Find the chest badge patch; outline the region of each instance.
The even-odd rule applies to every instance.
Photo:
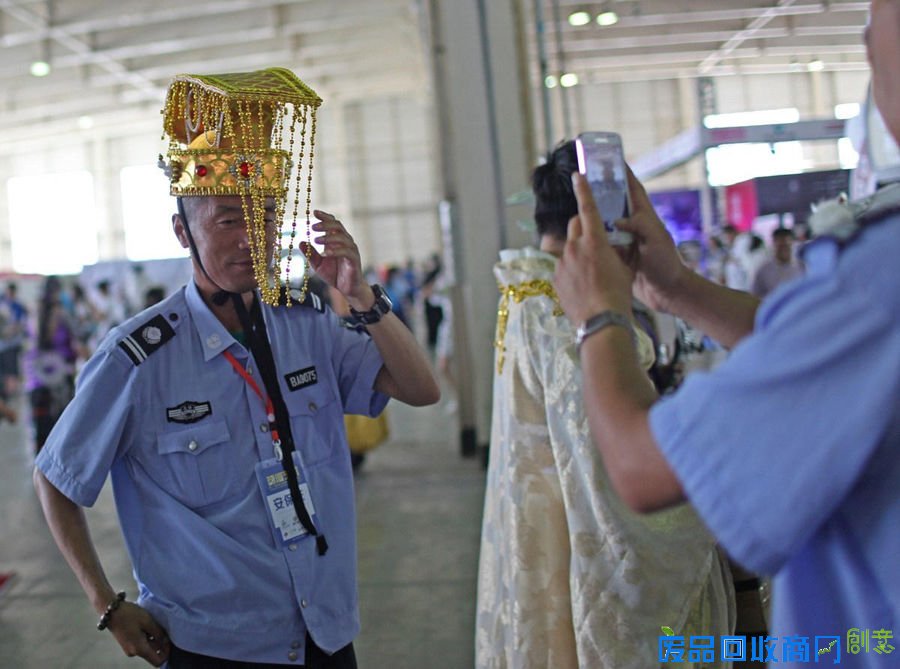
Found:
[[[286,374],[284,378],[287,384],[288,388],[291,392],[313,385],[317,383],[317,372],[315,366],[311,366]]]
[[[211,402],[200,402],[186,401],[178,406],[166,409],[167,417],[167,422],[172,422],[185,424],[197,422],[208,415],[212,413]]]

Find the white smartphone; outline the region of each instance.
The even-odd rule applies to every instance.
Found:
[[[616,245],[629,245],[633,238],[630,233],[618,230],[615,225],[616,220],[630,216],[631,208],[627,178],[627,173],[620,134],[611,132],[586,132],[577,136],[575,141],[579,172],[585,176],[588,181],[611,244]]]

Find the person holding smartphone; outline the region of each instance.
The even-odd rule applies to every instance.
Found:
[[[874,633],[871,651],[854,658],[855,666],[886,667],[884,655],[894,652],[893,631],[900,616],[900,533],[900,274],[896,270],[900,249],[900,184],[885,186],[861,203],[832,204],[809,221],[820,236],[804,248],[807,275],[776,291],[762,305],[755,297],[719,286],[685,269],[639,182],[631,177],[632,217],[618,225],[636,236],[638,255],[629,269],[608,243],[587,183],[575,176],[579,213],[572,219],[554,283],[565,313],[578,324],[602,314],[626,314],[634,292],[651,306],[678,315],[732,349],[730,357],[713,372],[693,374],[678,392],[659,400],[643,380],[629,329],[611,320],[584,340],[579,355],[584,372],[584,400],[594,438],[614,487],[631,508],[650,512],[689,500],[730,556],[757,573],[775,575],[771,636],[806,638],[811,655],[831,652],[856,629]],[[900,0],[873,0],[866,35],[874,99],[895,140],[900,137]],[[801,666],[788,660],[779,666]]]
[[[565,245],[566,224],[578,208],[569,176],[577,169],[574,141],[562,143],[532,175],[539,249],[504,250],[494,272],[502,291],[498,312],[492,424],[479,570],[476,639],[476,668],[643,669],[657,664],[657,638],[664,624],[683,634],[731,633],[735,621],[732,584],[710,535],[687,504],[648,519],[624,506],[611,488],[599,455],[590,440],[586,414],[581,403],[582,390],[573,323],[562,314],[551,283],[557,259]],[[645,372],[655,361],[652,339],[633,323],[630,308],[622,321],[635,345],[630,354],[641,370],[641,383],[652,385]]]

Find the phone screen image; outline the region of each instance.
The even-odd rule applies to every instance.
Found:
[[[616,133],[582,133],[576,140],[579,170],[587,179],[592,191],[594,199],[612,244],[627,244],[631,242],[631,234],[615,229],[615,221],[628,216],[630,211],[626,170],[621,141]]]

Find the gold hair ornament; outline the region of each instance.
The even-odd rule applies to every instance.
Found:
[[[543,296],[551,299],[554,303],[553,316],[560,316],[564,314],[554,288],[548,280],[536,279],[515,285],[505,285],[498,282],[501,298],[498,308],[498,315],[494,346],[497,350],[497,373],[502,374],[505,361],[506,346],[505,341],[509,312],[509,305],[510,299],[514,300],[517,304],[523,302],[526,298]]]

